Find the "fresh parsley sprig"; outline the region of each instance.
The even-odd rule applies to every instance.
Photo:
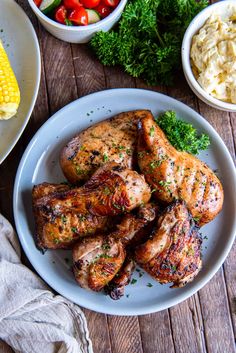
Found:
[[[175,73],[181,67],[180,52],[181,44],[184,33],[189,23],[196,14],[208,5],[208,0],[200,0],[197,2],[194,0],[130,0],[128,3],[116,28],[108,32],[99,32],[91,39],[91,45],[98,58],[103,64],[108,66],[121,65],[128,73],[134,77],[141,77],[148,83],[152,85],[159,84],[171,84]]]
[[[202,150],[206,150],[210,144],[210,140],[208,135],[204,134],[198,134],[197,130],[191,124],[177,118],[176,112],[172,111],[167,111],[161,115],[155,120],[159,126],[164,132],[166,136],[170,142],[177,150],[181,151],[185,151],[192,154],[196,155]]]

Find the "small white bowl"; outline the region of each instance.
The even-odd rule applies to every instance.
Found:
[[[236,112],[236,104],[228,103],[215,98],[204,90],[197,81],[192,71],[190,59],[190,52],[192,40],[193,36],[197,33],[211,15],[212,13],[216,13],[224,17],[227,17],[231,14],[230,9],[232,6],[236,7],[236,0],[224,0],[209,6],[203,10],[192,20],[187,29],[183,38],[181,54],[183,71],[186,79],[190,87],[197,96],[203,101],[207,104],[215,108],[225,111]]]
[[[87,43],[93,36],[97,32],[101,30],[105,32],[111,29],[114,25],[119,19],[122,13],[127,2],[127,0],[121,0],[118,6],[114,9],[110,15],[96,23],[85,26],[67,26],[59,23],[51,19],[42,13],[39,9],[35,4],[33,0],[28,0],[30,6],[40,22],[51,34],[57,38],[67,42],[74,43]]]

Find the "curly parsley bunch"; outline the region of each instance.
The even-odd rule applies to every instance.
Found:
[[[108,32],[99,32],[91,39],[91,45],[97,56],[103,64],[108,66],[121,65],[128,73],[134,77],[142,77],[149,85],[164,84],[168,85],[172,83],[175,71],[181,67],[180,52],[182,39],[185,31],[190,22],[196,14],[208,5],[208,0],[201,0],[197,2],[194,0],[130,0],[128,3],[116,28]]]

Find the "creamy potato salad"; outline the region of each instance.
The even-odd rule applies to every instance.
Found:
[[[193,37],[190,56],[192,64],[193,72],[197,80],[204,90],[216,98],[220,100],[236,104],[236,7],[232,9],[232,15],[226,19],[222,19],[218,14],[213,14],[206,22],[197,34]]]

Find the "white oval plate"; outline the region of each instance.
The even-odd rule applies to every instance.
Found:
[[[21,102],[16,116],[6,121],[0,121],[0,163],[2,163],[16,144],[28,122],[34,106],[37,96],[39,87],[41,70],[40,52],[39,47],[38,40],[33,27],[29,19],[19,5],[13,0],[0,0],[0,38],[2,41],[18,81],[21,93]]]
[[[233,163],[228,150],[219,136],[209,123],[197,113],[182,103],[167,96],[152,91],[135,89],[113,89],[92,94],[75,101],[59,111],[44,124],[32,139],[23,156],[18,169],[14,189],[14,214],[16,226],[20,240],[25,252],[35,269],[46,282],[58,292],[74,302],[92,310],[109,314],[122,315],[135,315],[151,313],[168,308],[186,299],[207,283],[223,263],[232,245],[236,228],[236,176]],[[203,236],[208,236],[203,245],[203,269],[193,282],[180,289],[170,289],[168,285],[160,285],[146,274],[139,278],[139,273],[135,271],[133,278],[137,279],[136,284],[126,286],[126,294],[120,301],[113,301],[102,293],[90,292],[80,288],[76,283],[70,270],[70,252],[61,250],[53,251],[48,251],[43,255],[37,249],[34,242],[34,223],[31,205],[31,192],[33,185],[44,181],[51,182],[60,182],[65,180],[60,169],[58,160],[61,149],[77,132],[97,122],[123,111],[133,110],[136,109],[150,109],[154,115],[167,110],[175,110],[179,116],[193,124],[199,131],[207,133],[211,139],[210,149],[198,156],[214,170],[217,170],[224,187],[225,199],[223,210],[214,221],[202,228]],[[146,286],[151,283],[152,287]]]

